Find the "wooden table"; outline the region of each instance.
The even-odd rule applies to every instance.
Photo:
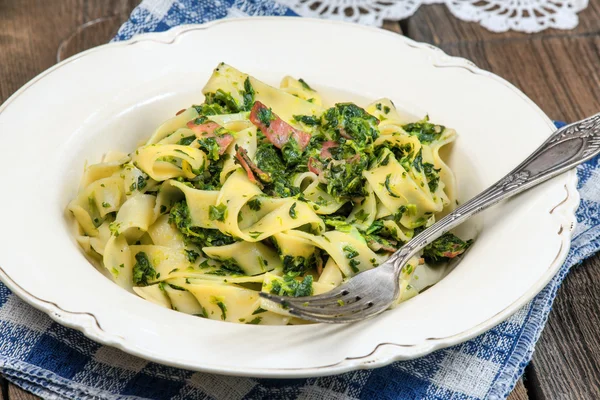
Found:
[[[531,98],[552,118],[572,121],[600,111],[600,1],[591,0],[588,8],[580,14],[580,25],[572,31],[551,30],[532,35],[511,32],[499,34],[486,31],[477,24],[458,21],[442,5],[424,6],[412,17],[400,23],[387,22],[385,28],[440,47],[449,54],[468,58],[481,67],[496,73],[515,84]],[[600,399],[600,256],[595,256],[573,269],[560,289],[547,325],[537,345],[533,358],[509,399],[513,400],[536,399]],[[137,4],[138,0],[1,0],[0,5],[0,104],[32,77],[56,63],[58,45],[81,25],[101,17],[114,16],[110,21],[91,28],[76,36],[64,50],[70,54],[102,43],[112,36]],[[33,399],[37,398],[3,379],[1,399]]]

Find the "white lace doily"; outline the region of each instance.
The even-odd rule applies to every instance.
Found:
[[[501,32],[512,30],[530,33],[541,31],[548,28],[565,29],[572,29],[578,25],[577,13],[587,7],[589,0],[275,0],[289,7],[302,16],[344,20],[368,25],[381,26],[384,20],[398,20],[406,18],[414,14],[421,4],[443,3],[447,6],[452,14],[462,20],[479,23],[490,31]]]

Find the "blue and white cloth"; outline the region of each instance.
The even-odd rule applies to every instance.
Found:
[[[23,388],[47,399],[231,399],[370,399],[504,399],[511,391],[530,359],[547,317],[558,288],[569,269],[597,251],[600,245],[600,159],[594,159],[578,168],[579,185],[582,201],[577,213],[578,225],[567,261],[548,286],[527,305],[504,323],[467,342],[412,361],[397,362],[385,368],[357,371],[335,376],[308,379],[276,380],[229,377],[182,370],[153,363],[91,341],[78,332],[55,323],[46,315],[27,305],[0,283],[0,368],[5,377]],[[164,31],[179,24],[201,23],[220,18],[248,15],[296,15],[288,9],[270,0],[146,0],[132,12],[131,19],[122,26],[115,40],[123,40],[144,32]]]

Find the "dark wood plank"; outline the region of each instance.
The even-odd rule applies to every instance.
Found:
[[[514,84],[522,90],[552,118],[570,121],[585,117],[600,111],[600,92],[598,88],[600,81],[600,71],[598,67],[600,60],[600,35],[592,36],[558,37],[542,37],[526,41],[461,42],[440,46],[449,54],[468,58],[482,68],[498,74]]]
[[[402,34],[402,30],[399,22],[386,20],[387,21],[384,21],[382,28],[400,34]]]
[[[4,377],[0,376],[0,400],[7,400],[8,398],[9,383],[8,382]]]
[[[515,387],[511,393],[508,397],[507,400],[529,400],[529,397],[526,389],[523,382],[523,379],[519,379]]]
[[[558,292],[548,323],[536,347],[532,365],[528,370],[528,379],[533,382],[535,399],[600,399],[600,288],[600,256],[595,256],[578,266],[574,267]]]
[[[403,23],[404,34],[416,40],[438,45],[462,42],[496,41],[509,39],[526,41],[540,37],[570,37],[582,35],[594,35],[600,33],[600,1],[590,1],[588,8],[579,13],[579,25],[572,31],[550,29],[534,34],[529,34],[511,31],[502,33],[495,33],[483,28],[478,22],[468,23],[460,20],[453,16],[445,5],[422,5],[415,14]]]
[[[42,0],[6,0],[0,2],[0,53],[2,57],[0,64],[0,102],[2,102],[26,82],[42,71],[55,64],[57,52],[60,42],[76,30],[80,25],[104,16],[116,16],[115,29],[127,18],[131,10],[140,1],[126,0],[65,0],[58,2]],[[82,40],[86,43],[77,43],[77,48],[82,49],[84,45],[95,44],[100,44],[92,37],[84,35]]]
[[[8,395],[8,399],[13,400],[36,400],[40,399],[40,398],[28,392],[13,384],[9,384]]]
[[[494,34],[481,31],[474,24],[458,21],[450,15],[446,15],[443,6],[430,7],[418,13],[405,24],[405,34],[419,41],[424,41],[438,45],[449,54],[468,58],[482,68],[494,72],[508,80],[521,89],[549,115],[554,118],[570,121],[598,112],[600,108],[600,100],[598,89],[600,82],[600,72],[597,66],[600,59],[600,25],[597,21],[600,17],[600,2],[592,2],[589,8],[582,13],[582,24],[590,18],[595,18],[596,33],[581,34],[576,31],[553,31],[559,33],[551,34],[542,33],[526,36],[526,40],[514,40],[515,33]]]

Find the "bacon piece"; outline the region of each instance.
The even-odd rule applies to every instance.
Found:
[[[248,155],[246,150],[242,147],[237,147],[236,152],[236,158],[242,167],[246,170],[249,180],[254,183],[262,189],[263,187],[262,183],[258,180],[256,178],[254,174],[258,176],[261,181],[266,182],[271,182],[272,180],[269,174],[263,171],[252,161]]]
[[[334,148],[339,146],[338,142],[332,141],[327,141],[322,144],[322,148],[320,154],[320,158],[325,159],[332,158],[332,155],[329,149]]]
[[[200,124],[196,124],[194,119],[187,123],[187,127],[195,133],[199,138],[204,137],[212,137],[216,135],[214,133],[216,129],[220,128],[220,125],[212,121],[210,121]]]
[[[234,138],[231,134],[227,133],[219,135],[214,132],[222,126],[212,121],[206,122],[202,124],[195,124],[195,120],[187,122],[187,127],[193,131],[199,139],[210,138],[215,138],[216,143],[219,147],[219,155],[224,154],[228,147],[234,140]]]
[[[311,136],[309,133],[296,129],[284,121],[275,114],[271,112],[273,119],[267,124],[260,120],[258,115],[261,110],[267,110],[264,112],[270,112],[264,104],[256,100],[250,114],[250,120],[256,127],[260,129],[269,141],[276,147],[281,149],[285,144],[289,142],[290,138],[294,139],[298,144],[300,148],[303,152],[310,140]]]
[[[316,266],[317,272],[319,275],[320,276],[322,274],[323,270],[323,261],[321,257],[319,255],[316,259]]]
[[[309,157],[309,159],[307,165],[309,171],[315,173],[316,175],[320,175],[323,171],[323,166],[317,159],[313,157]]]
[[[326,178],[325,178],[323,173],[324,171],[324,167],[322,163],[317,159],[313,157],[309,157],[309,159],[307,165],[309,171],[312,172],[317,175],[318,179],[318,181],[324,184],[328,183]]]
[[[340,128],[339,130],[340,132],[340,136],[344,137],[345,139],[352,140],[353,138],[346,132],[344,128]]]
[[[466,250],[459,250],[457,251],[449,251],[442,253],[442,256],[445,257],[450,258],[454,258],[462,254]]]
[[[215,140],[217,144],[219,147],[219,155],[220,155],[224,154],[227,149],[232,142],[234,141],[234,137],[230,134],[223,134],[225,135],[215,136]]]
[[[259,188],[263,189],[263,185],[256,179],[248,163],[247,162],[246,158],[243,157],[239,150],[242,148],[238,148],[238,152],[236,154],[236,159],[245,170],[247,173],[248,179],[253,183],[260,187]]]
[[[371,250],[376,251],[385,250],[383,251],[390,252],[394,252],[398,250],[397,246],[398,242],[391,240],[385,240],[386,243],[383,243],[371,237],[370,236],[367,240],[367,244]]]
[[[347,159],[346,162],[351,164],[356,162],[360,160],[360,156],[359,154],[355,154],[355,155]]]

